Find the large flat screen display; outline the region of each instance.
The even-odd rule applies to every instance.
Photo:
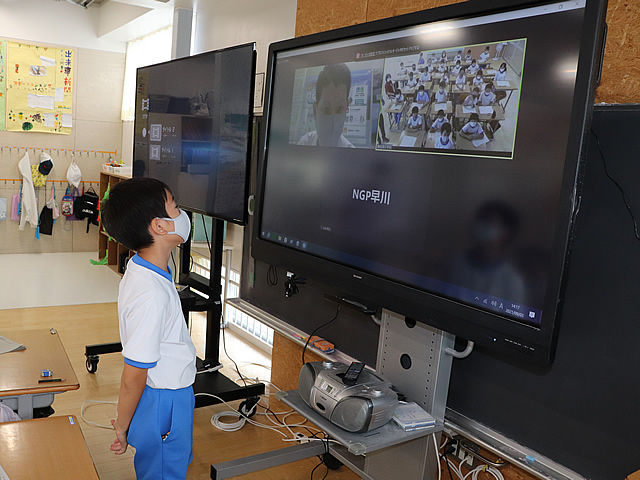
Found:
[[[534,363],[550,363],[555,346],[563,273],[579,196],[579,174],[584,130],[588,124],[599,68],[606,2],[586,0],[554,2],[469,2],[272,44],[268,77],[267,134],[259,182],[257,222],[253,247],[254,257],[326,283],[342,292]]]
[[[247,219],[248,163],[253,104],[253,93],[255,66],[255,43],[225,49],[214,51],[140,68],[137,72],[133,173],[135,177],[146,176],[162,180],[170,187],[178,205],[188,210],[244,225]]]

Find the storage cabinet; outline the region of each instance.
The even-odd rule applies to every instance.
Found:
[[[106,265],[115,272],[122,276],[123,272],[122,264],[135,253],[131,251],[124,246],[109,237],[100,224],[99,228],[98,251],[98,258],[102,259],[108,254]],[[100,174],[100,198],[101,200],[108,187],[113,188],[117,183],[131,178],[129,176],[103,171]]]

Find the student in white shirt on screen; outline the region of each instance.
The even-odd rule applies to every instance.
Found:
[[[403,77],[407,75],[407,70],[405,67],[403,62],[400,62],[400,64],[398,72],[398,77]]]
[[[416,63],[412,64],[410,72],[411,72],[416,78],[419,73]]]
[[[467,53],[464,58],[465,63],[471,63],[473,59],[472,54],[470,48],[467,52]]]
[[[345,64],[334,64],[325,66],[318,76],[316,87],[316,100],[313,105],[313,109],[316,126],[316,130],[306,134],[299,140],[298,145],[307,145],[329,147],[341,147],[354,148],[352,144],[342,135],[348,111],[349,99],[349,94],[351,86],[351,72]]]
[[[423,122],[422,117],[418,114],[419,110],[417,106],[414,106],[412,109],[411,115],[408,120],[407,127],[409,130],[418,131],[423,129]]]
[[[448,59],[447,54],[445,50],[443,50],[441,56],[441,62],[442,60],[446,62],[448,61]]]
[[[481,69],[474,58],[471,62],[471,64],[468,69],[468,72],[473,75],[474,75]]]
[[[484,131],[479,119],[478,113],[471,113],[470,117],[468,122],[463,126],[459,135],[469,140],[480,139],[484,137]]]
[[[435,148],[440,149],[456,149],[453,141],[451,138],[451,125],[448,123],[444,123],[441,128],[440,133],[435,143]]]
[[[451,70],[452,74],[457,76],[462,69],[461,62],[461,60],[457,60],[455,65]]]
[[[423,65],[425,64],[425,60],[423,56],[423,54],[422,52],[419,54],[418,65]]]
[[[438,103],[443,103],[447,102],[448,98],[448,93],[445,89],[446,87],[446,83],[440,81],[438,90],[435,94],[435,102]]]
[[[397,88],[395,94],[395,102],[397,106],[403,105],[404,103],[404,96],[399,88]],[[400,122],[402,118],[402,114],[403,113],[399,112],[394,114],[396,125],[399,129]]]
[[[483,86],[484,82],[482,70],[479,70],[476,74],[476,76],[474,77],[472,85],[475,87],[479,87],[480,88]]]
[[[434,52],[432,54],[428,61],[428,64],[432,65],[437,63],[437,59]]]
[[[507,68],[506,63],[503,62],[500,66],[499,69],[494,78],[494,81],[507,81],[506,77],[507,73]],[[496,97],[496,101],[499,101],[507,96],[506,92],[502,91],[497,91],[499,92],[495,92]]]
[[[412,88],[416,86],[418,82],[417,83],[417,79],[414,76],[414,74],[411,70],[408,74],[408,79],[406,85],[408,87]]]
[[[490,56],[490,47],[488,46],[484,49],[486,50],[482,53],[481,53],[479,58],[481,62],[485,62],[489,60]]]
[[[507,64],[503,62],[500,66],[498,72],[496,72],[494,79],[494,81],[506,81],[507,69]]]
[[[478,102],[480,106],[490,106],[494,104],[496,100],[495,94],[493,92],[493,83],[489,83],[485,85],[484,92],[480,96]]]
[[[438,72],[442,73],[446,71],[447,69],[446,61],[445,60],[441,60],[438,65]]]
[[[421,104],[428,103],[429,101],[429,94],[425,89],[424,85],[419,85],[418,90],[416,96],[416,102]]]
[[[432,81],[432,76],[428,69],[424,68],[421,73],[419,79],[419,83],[424,84]]]
[[[456,78],[455,77],[455,81],[456,87],[457,87],[461,90],[465,89],[467,82],[465,69],[461,69]]]
[[[454,56],[453,61],[456,62],[462,62],[463,59],[462,50],[458,50],[457,54]]]
[[[479,87],[473,87],[471,94],[467,96],[463,102],[463,106],[472,108],[477,106],[479,99],[480,95],[480,91]]]
[[[445,84],[445,86],[448,86],[450,82],[450,74],[448,70],[446,70],[443,74],[442,78],[441,78],[440,82]]]
[[[441,110],[438,110],[436,118],[432,124],[429,131],[433,132],[440,131],[444,124],[448,124],[449,123],[445,115],[444,110],[440,109]]]

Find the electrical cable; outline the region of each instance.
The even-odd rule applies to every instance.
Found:
[[[596,144],[601,157],[602,162],[604,166],[604,170],[606,175],[617,188],[620,192],[625,206],[631,218],[633,224],[634,230],[634,234],[636,239],[640,241],[640,234],[638,230],[638,226],[633,212],[627,200],[624,189],[620,185],[609,173],[605,157],[601,147],[599,137],[595,132],[593,128],[591,128],[591,132],[594,136],[596,140]]]
[[[302,353],[302,362],[304,366],[305,364],[305,353],[310,340],[319,330],[329,325],[337,319],[339,315],[340,311],[340,304],[338,304],[336,312],[333,318],[332,319],[316,328],[308,337],[304,346]]]
[[[435,434],[436,433],[432,433],[432,436],[435,454],[436,461],[438,468],[438,479],[441,480],[442,476],[442,474],[440,462],[440,456],[438,446],[437,438]]]
[[[83,421],[89,425],[94,426],[101,428],[109,429],[113,430],[115,428],[111,425],[104,425],[94,422],[88,420],[84,417],[84,413],[87,403],[96,404],[109,404],[118,405],[118,401],[109,401],[89,400],[85,400],[82,405],[81,408],[80,416]]]
[[[278,276],[277,269],[274,265],[270,265],[267,274],[267,284],[272,287],[277,285],[278,283]]]

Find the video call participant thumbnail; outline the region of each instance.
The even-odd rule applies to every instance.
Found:
[[[341,147],[354,148],[353,144],[346,139],[342,134],[348,111],[349,100],[349,94],[351,86],[351,72],[345,64],[325,65],[318,77],[316,87],[316,99],[313,105],[313,111],[317,130],[306,134],[299,140],[298,145],[306,145],[330,147]]]

